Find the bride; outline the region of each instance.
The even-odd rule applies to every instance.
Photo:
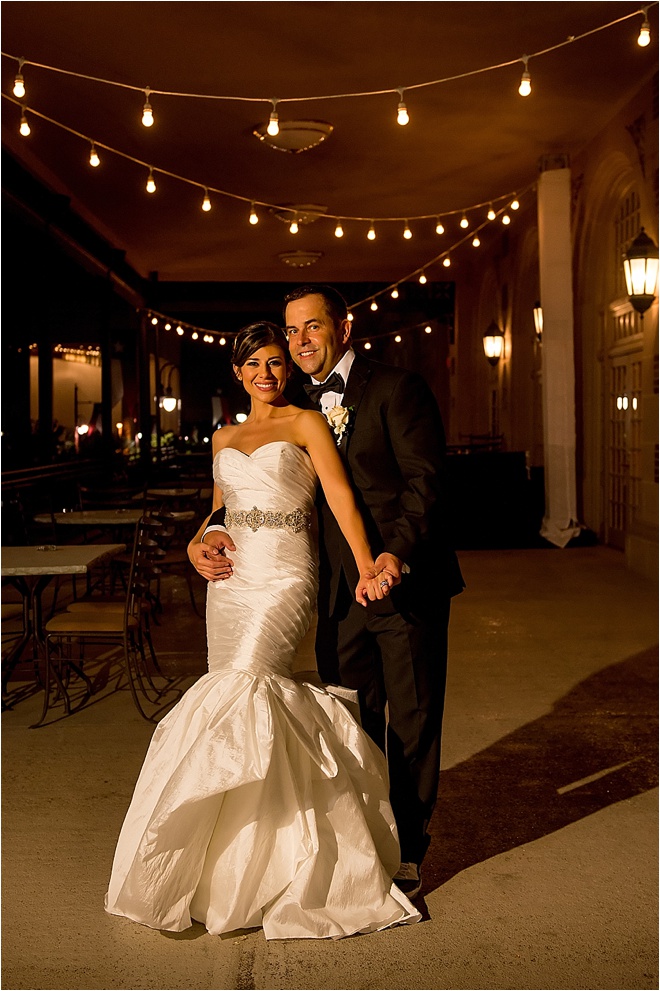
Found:
[[[226,523],[234,542],[232,575],[224,581],[209,582],[207,600],[208,669],[156,728],[117,843],[105,910],[157,929],[181,931],[197,919],[214,935],[261,925],[267,938],[336,938],[419,920],[421,916],[391,880],[399,867],[399,846],[388,794],[386,759],[337,698],[312,684],[298,684],[290,677],[293,656],[310,623],[316,598],[317,562],[309,531],[317,481],[344,532],[361,574],[355,597],[364,605],[390,591],[385,572],[375,578],[366,534],[327,422],[320,413],[291,406],[283,396],[289,370],[287,342],[282,331],[273,324],[257,322],[237,335],[232,356],[234,371],[252,401],[246,423],[216,431],[213,440],[214,509],[226,506]],[[205,530],[206,520],[189,546],[191,555]]]

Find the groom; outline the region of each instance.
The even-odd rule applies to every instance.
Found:
[[[312,380],[305,387],[308,399],[299,403],[332,414],[331,421],[347,423],[337,442],[376,556],[376,571],[386,570],[393,578],[392,594],[363,608],[352,595],[359,578],[354,559],[335,519],[324,501],[319,506],[319,547],[320,565],[316,653],[321,679],[358,690],[363,727],[382,750],[387,750],[390,775],[390,797],[399,832],[402,865],[395,882],[411,898],[421,890],[420,867],[429,843],[427,828],[437,796],[450,598],[464,587],[457,561],[449,542],[443,427],[435,399],[423,379],[416,374],[370,361],[352,349],[345,300],[332,287],[305,285],[285,297],[285,320],[291,358]],[[225,536],[205,531],[204,543],[225,546]]]

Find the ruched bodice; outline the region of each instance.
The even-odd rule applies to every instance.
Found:
[[[309,626],[316,596],[316,556],[309,529],[232,527],[234,569],[231,578],[209,584],[207,599],[208,670],[159,724],[153,736],[117,845],[105,910],[155,928],[180,931],[197,919],[213,934],[262,925],[267,938],[334,938],[419,920],[420,915],[390,879],[399,867],[399,846],[388,794],[386,760],[337,698],[320,688],[290,678],[292,655]],[[311,512],[317,479],[308,455],[293,444],[275,440],[249,455],[225,448],[214,459],[214,476],[230,511]]]

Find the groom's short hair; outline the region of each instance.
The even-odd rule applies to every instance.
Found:
[[[347,303],[339,292],[331,286],[323,285],[309,284],[298,287],[287,294],[284,299],[284,314],[289,303],[296,301],[310,295],[318,295],[322,297],[327,311],[333,321],[337,326],[347,319],[348,310]]]

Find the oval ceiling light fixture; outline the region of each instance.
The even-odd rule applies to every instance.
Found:
[[[316,263],[324,254],[320,251],[310,251],[299,250],[280,253],[278,256],[283,263],[291,267],[298,268],[304,268]]]
[[[325,121],[305,120],[287,120],[279,122],[279,132],[275,135],[270,135],[267,131],[268,124],[264,123],[255,127],[252,133],[261,141],[273,149],[292,154],[297,154],[316,147],[326,139],[333,131],[333,125]]]
[[[270,209],[271,214],[284,223],[290,225],[294,219],[298,225],[307,225],[317,220],[325,214],[327,210],[327,206],[318,204],[281,204],[281,209]]]

